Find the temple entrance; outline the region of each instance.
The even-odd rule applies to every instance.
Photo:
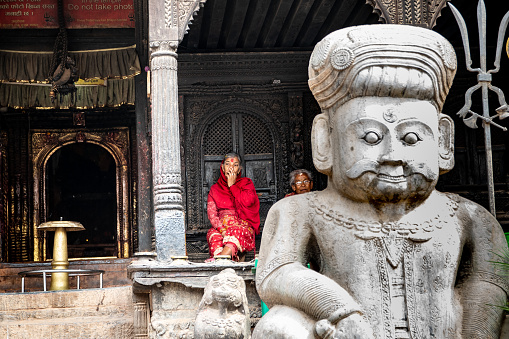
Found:
[[[117,207],[116,184],[116,167],[114,158],[105,148],[91,143],[74,143],[62,147],[52,154],[47,163],[46,174],[46,195],[47,203],[46,220],[66,220],[79,222],[85,227],[84,231],[68,232],[68,250],[69,258],[96,257],[106,257],[117,256]],[[53,236],[47,236],[46,257],[51,259],[53,246]]]

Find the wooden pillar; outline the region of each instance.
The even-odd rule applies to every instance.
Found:
[[[153,214],[152,191],[152,169],[150,141],[150,121],[149,108],[147,104],[147,83],[148,69],[144,69],[148,64],[148,4],[147,0],[135,0],[136,30],[136,48],[139,56],[142,72],[135,78],[136,94],[135,108],[136,116],[137,167],[137,184],[136,197],[138,236],[138,253],[148,253],[152,252],[152,226]]]

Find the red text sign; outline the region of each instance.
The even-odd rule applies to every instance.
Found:
[[[134,9],[133,0],[63,0],[64,16],[67,28],[134,28]],[[23,28],[58,28],[58,9],[57,0],[0,0],[0,28],[8,29]]]

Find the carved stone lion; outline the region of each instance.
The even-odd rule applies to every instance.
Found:
[[[211,278],[204,291],[204,295],[200,303],[196,319],[194,330],[194,335],[195,339],[213,339],[218,338],[241,339],[247,339],[251,338],[249,312],[245,284],[243,279],[237,275],[233,269],[227,268]]]

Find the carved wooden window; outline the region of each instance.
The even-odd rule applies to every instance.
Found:
[[[202,173],[203,182],[202,199],[202,212],[203,224],[209,226],[206,208],[207,197],[210,188],[217,180],[219,176],[219,167],[224,155],[229,152],[234,151],[238,153],[242,159],[243,175],[252,179],[256,188],[260,201],[260,216],[263,223],[269,209],[276,200],[274,168],[274,140],[271,132],[264,122],[257,116],[241,112],[233,112],[219,116],[213,120],[205,131],[203,138]]]

